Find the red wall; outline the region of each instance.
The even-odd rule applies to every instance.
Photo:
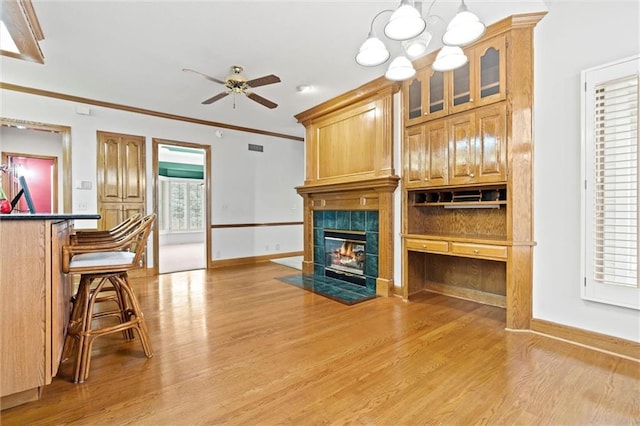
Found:
[[[33,158],[13,157],[11,162],[16,165],[21,165],[24,171],[24,175],[34,203],[35,209],[37,213],[52,213],[52,192],[51,173],[53,165],[53,160]],[[28,212],[28,206],[23,196],[16,208],[23,212]]]

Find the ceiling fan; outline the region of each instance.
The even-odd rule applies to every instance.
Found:
[[[202,104],[210,104],[219,100],[231,94],[243,94],[254,101],[270,109],[277,108],[277,104],[261,96],[247,90],[249,89],[271,84],[277,83],[281,81],[279,77],[272,74],[250,80],[242,74],[243,67],[234,64],[231,68],[232,73],[228,75],[222,80],[191,69],[183,69],[183,71],[197,74],[207,79],[216,83],[223,84],[228,90],[220,93],[203,101]],[[235,109],[235,95],[233,106]]]

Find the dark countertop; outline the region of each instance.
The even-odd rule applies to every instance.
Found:
[[[100,214],[79,214],[57,213],[48,213],[34,214],[22,213],[20,214],[0,214],[0,220],[84,220],[86,219],[91,220],[100,219]]]

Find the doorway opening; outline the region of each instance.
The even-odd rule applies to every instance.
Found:
[[[20,183],[21,177],[29,186],[29,193],[36,213],[58,213],[58,186],[57,157],[3,152],[2,157],[3,164],[8,166],[7,178],[8,190],[6,194],[10,200],[16,198],[17,202],[13,209],[16,213],[23,213],[31,211],[24,197],[17,198],[24,185]]]
[[[208,268],[209,255],[209,189],[208,164],[210,164],[210,147],[187,143],[154,139],[154,150],[155,210],[158,215],[156,237],[157,241],[154,245],[157,249],[156,263],[159,274]]]
[[[20,170],[10,167],[11,156],[16,157],[50,160],[55,162],[50,176],[25,176],[30,188],[33,193],[33,186],[45,180],[51,183],[48,199],[46,195],[37,196],[38,200],[50,207],[41,206],[38,212],[56,212],[72,213],[71,154],[71,127],[11,119],[0,117],[0,139],[1,163],[9,165],[9,173],[1,179],[4,191],[8,197],[12,192],[12,187],[15,181],[19,178],[18,174],[25,171],[24,165]]]

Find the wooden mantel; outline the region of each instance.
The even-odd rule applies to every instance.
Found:
[[[393,288],[393,192],[397,189],[399,178],[393,169],[393,95],[401,88],[399,83],[379,78],[297,115],[297,120],[306,126],[306,173],[304,185],[295,188],[304,200],[304,250],[303,273],[314,273],[313,248],[313,212],[319,210],[378,210],[378,276],[376,280],[376,295],[388,296]]]

